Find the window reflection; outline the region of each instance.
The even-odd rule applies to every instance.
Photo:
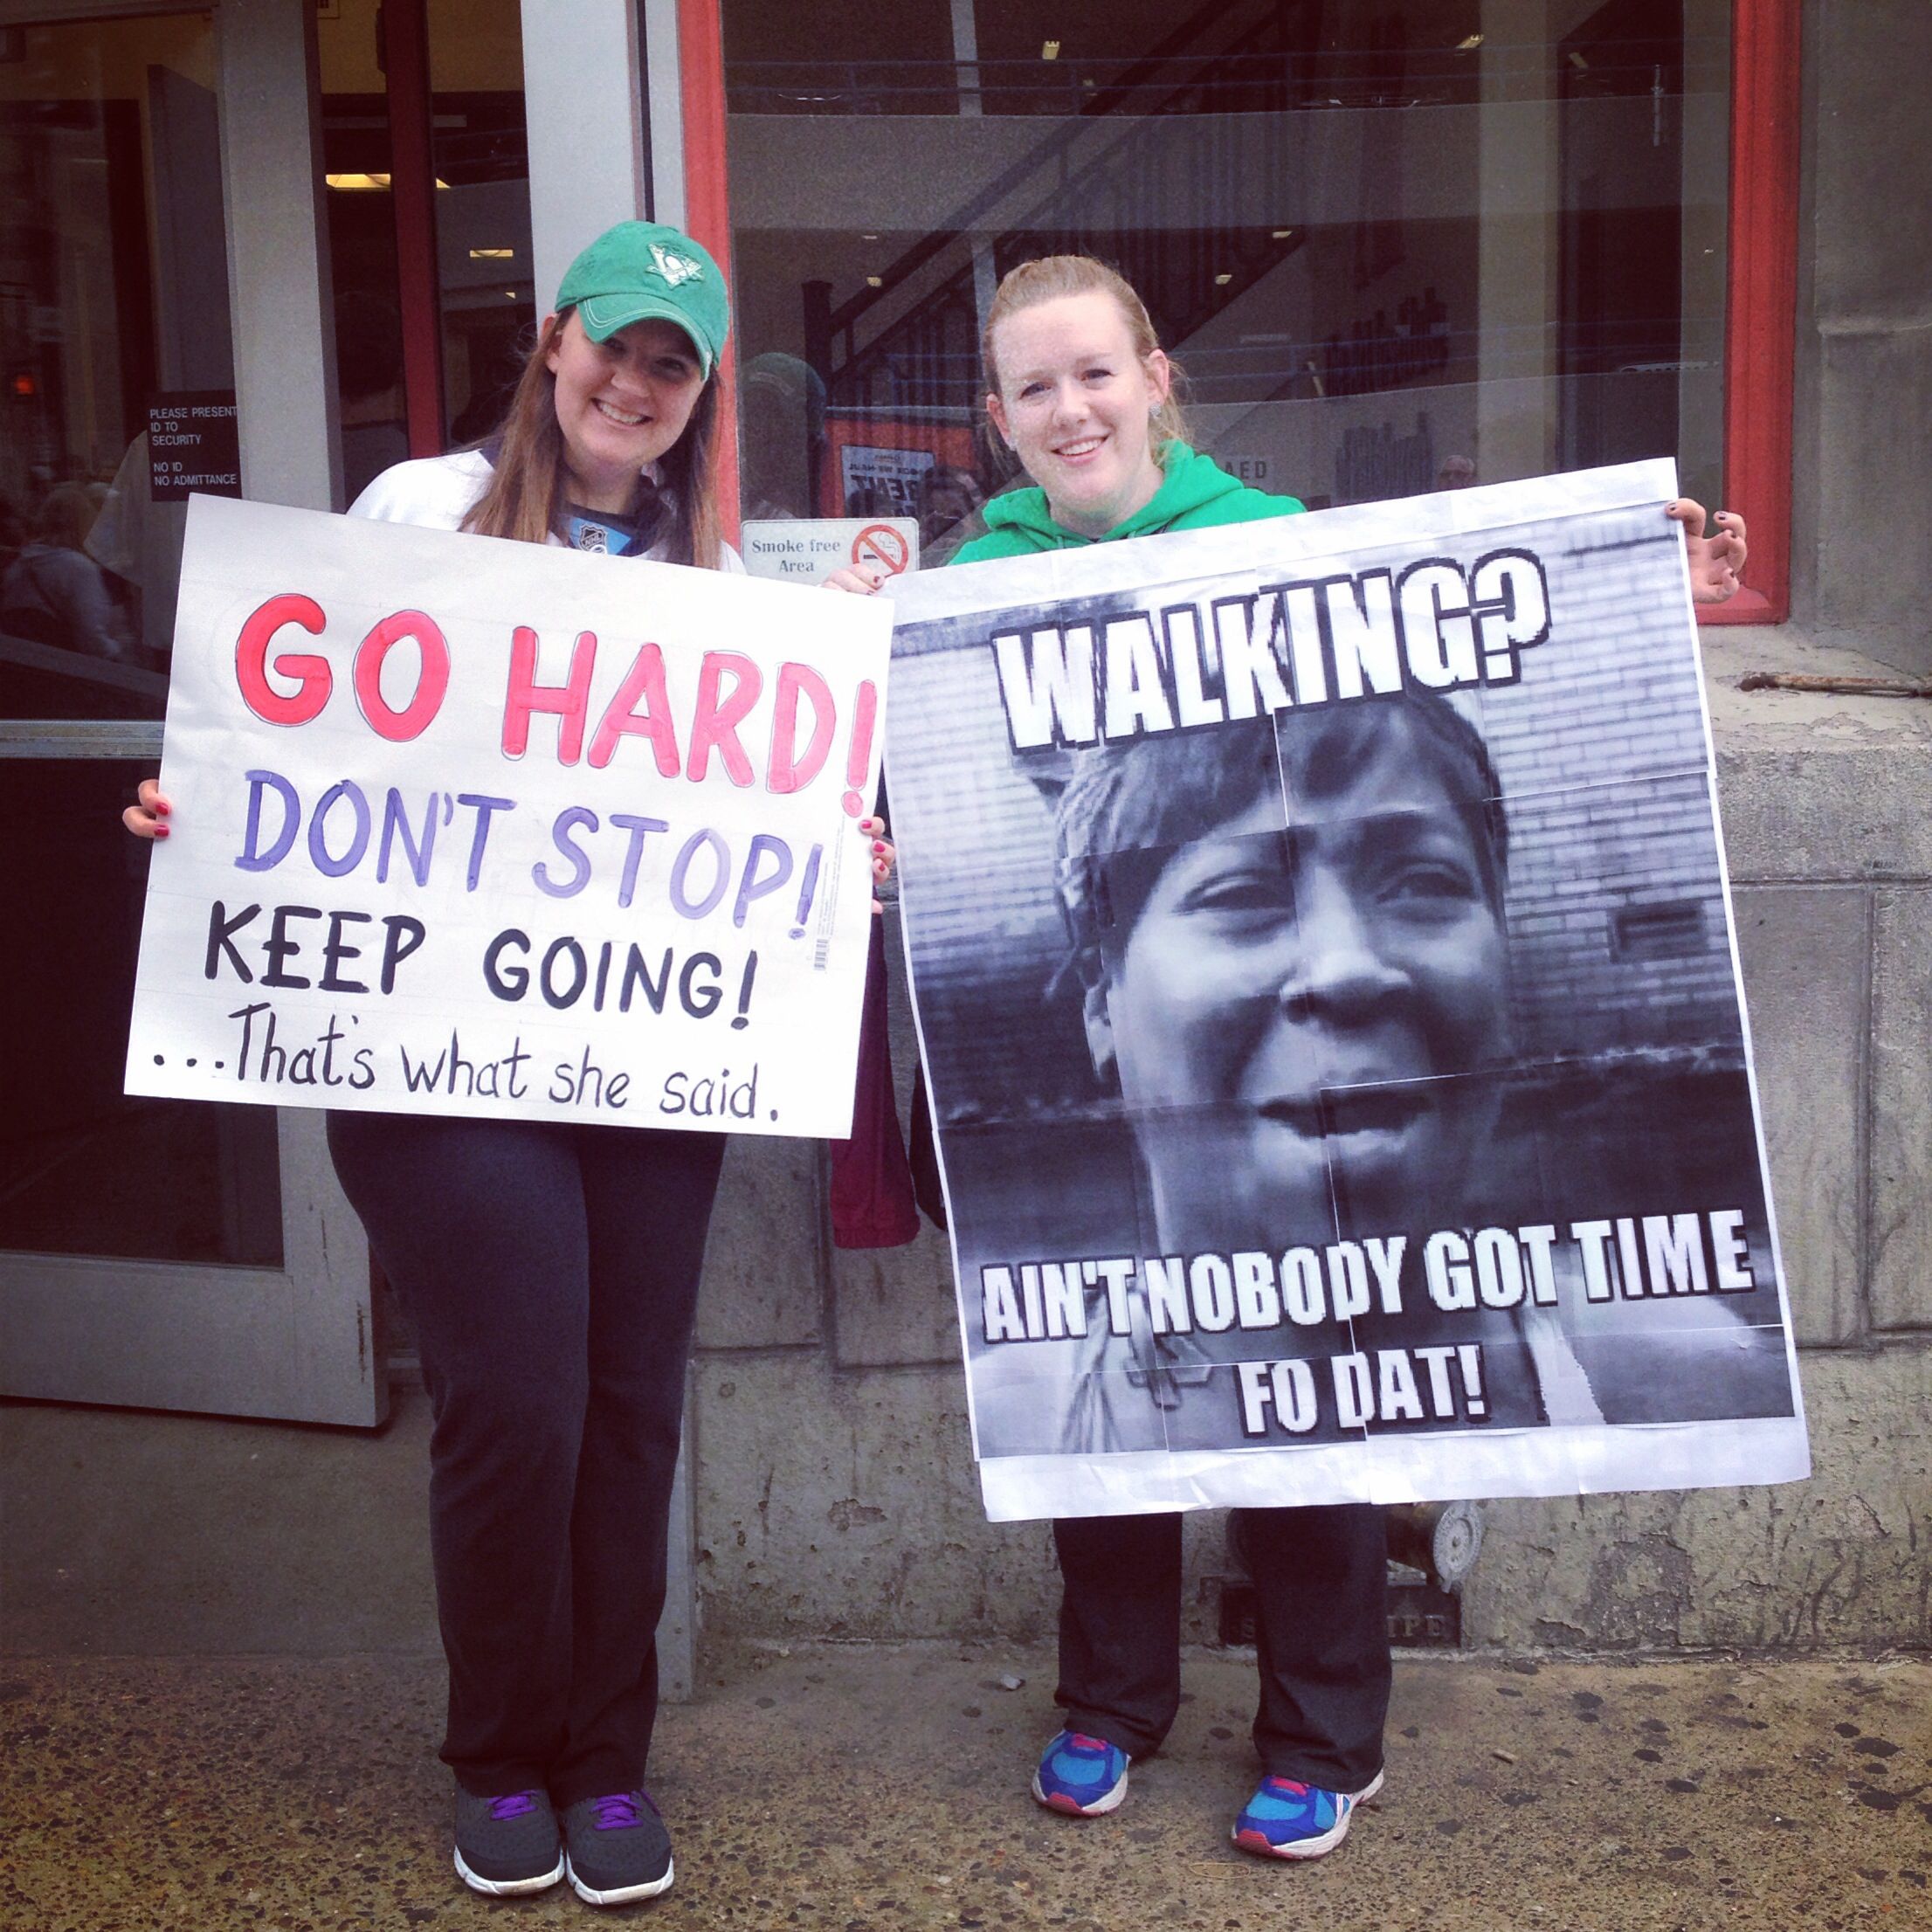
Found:
[[[206,13],[16,30],[19,58],[0,66],[0,352],[4,369],[0,445],[0,713],[15,717],[159,718],[163,704],[185,503],[169,500],[164,465],[184,453],[150,438],[150,412],[191,397],[224,415],[208,421],[216,443],[232,445],[233,379],[212,30]],[[197,433],[195,462],[215,460]]]
[[[1190,390],[1195,438],[1236,474],[1321,507],[1675,453],[1689,493],[1719,499],[1730,10],[1718,0],[1226,0],[1184,12],[1150,0],[928,0],[805,38],[789,10],[724,0],[745,475],[784,480],[782,514],[919,514],[922,478],[963,471],[983,494],[1015,480],[983,426],[977,335],[998,276],[1029,255],[1081,250],[1111,260],[1141,291]],[[813,407],[786,415],[758,391],[790,369]]]
[[[535,319],[518,0],[431,0],[428,17],[444,445],[452,448],[481,440],[500,420]],[[390,187],[391,131],[378,0],[342,0],[318,26],[346,505],[382,470],[410,455],[404,382],[403,321]]]
[[[10,851],[0,910],[19,938],[0,956],[0,1008],[10,1016],[6,1092],[17,1102],[0,1116],[0,1249],[274,1266],[283,1260],[276,1114],[269,1108],[127,1097],[121,1086],[149,848],[122,831],[118,813],[150,764],[88,760],[0,761],[0,813],[11,825],[34,829]]]
[[[50,720],[157,720],[163,712],[188,482],[213,474],[239,490],[213,38],[205,13],[13,30],[19,58],[0,65],[0,715]],[[148,852],[122,831],[118,814],[149,762],[27,758],[0,760],[0,818],[23,831],[10,852],[0,907],[15,939],[0,957],[0,1006],[11,1017],[6,1093],[20,1101],[0,1123],[0,1249],[279,1266],[282,1257],[276,1119],[269,1110],[128,1099],[121,1091]]]
[[[450,184],[437,196],[439,288],[448,431],[452,446],[480,441],[498,427],[519,376],[538,313],[533,276],[521,12],[518,0],[429,0],[429,31],[436,169],[438,180]]]

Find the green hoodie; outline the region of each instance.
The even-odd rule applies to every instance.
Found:
[[[964,544],[948,562],[960,563],[1011,557],[1167,532],[1254,521],[1301,513],[1305,507],[1295,498],[1270,495],[1244,484],[1220,468],[1212,459],[1178,442],[1170,445],[1164,461],[1164,479],[1155,496],[1139,510],[1096,540],[1069,530],[1052,521],[1044,491],[1035,486],[997,496],[983,507],[987,533]]]

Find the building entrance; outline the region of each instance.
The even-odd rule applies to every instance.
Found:
[[[307,109],[312,43],[296,1],[231,0],[215,8],[92,19],[47,16],[6,28],[10,58],[0,63],[0,805],[16,831],[1,895],[0,998],[10,1073],[0,1184],[0,1387],[11,1395],[371,1424],[387,1402],[371,1324],[367,1252],[327,1165],[320,1115],[128,1098],[121,1089],[148,852],[121,830],[119,811],[158,760],[183,527],[191,491],[328,504],[334,454],[325,409],[306,453],[281,442],[321,395],[321,308],[315,249],[263,247],[265,226],[316,232]],[[312,318],[306,330],[279,346],[264,341],[290,314]],[[285,96],[281,115],[263,115],[263,80]]]

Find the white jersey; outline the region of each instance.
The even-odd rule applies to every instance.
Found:
[[[370,482],[349,508],[349,515],[455,531],[483,493],[493,474],[493,466],[480,449],[404,462],[384,471]],[[740,555],[728,544],[721,544],[721,569],[742,575],[745,568]],[[641,554],[650,561],[666,561],[663,541]],[[553,532],[547,541],[561,547],[563,540]]]

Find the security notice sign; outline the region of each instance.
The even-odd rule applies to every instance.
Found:
[[[1660,462],[931,573],[899,588],[891,759],[907,949],[949,1205],[976,1452],[993,1517],[1684,1487],[1793,1480],[1809,1466],[1737,976],[1695,638],[1669,464]]]
[[[202,1099],[841,1137],[849,1131],[870,908],[869,850],[857,828],[876,787],[891,618],[882,602],[783,589],[724,574],[253,504],[198,499],[190,507],[162,775],[173,829],[153,853],[127,1072],[128,1092]]]
[[[184,501],[196,493],[238,498],[242,495],[236,397],[231,390],[162,393],[150,398],[148,408],[148,489],[154,501]]]

